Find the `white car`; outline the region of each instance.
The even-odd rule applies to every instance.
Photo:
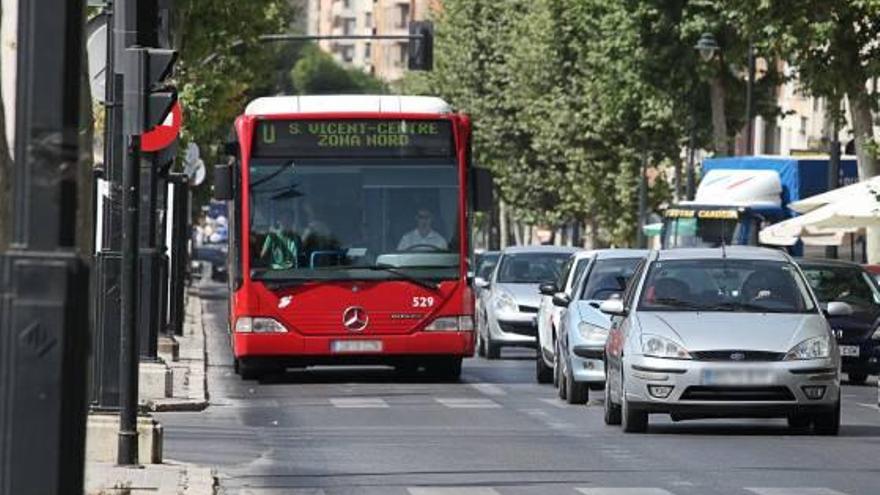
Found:
[[[538,383],[549,383],[553,381],[556,386],[554,367],[556,361],[555,356],[557,332],[563,308],[553,304],[553,296],[560,292],[571,297],[573,285],[588,266],[594,251],[581,251],[573,254],[563,266],[558,280],[542,284],[538,287],[541,294],[541,302],[538,310],[537,325],[536,379]]]
[[[499,359],[502,346],[535,348],[537,331],[536,318],[540,301],[539,284],[557,280],[566,261],[577,249],[569,247],[543,246],[506,247],[502,252],[491,279],[480,284],[483,319],[478,325],[477,340],[478,353],[490,359]]]

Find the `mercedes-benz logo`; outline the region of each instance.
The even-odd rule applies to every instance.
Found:
[[[741,361],[745,359],[745,354],[741,352],[735,352],[730,355],[730,359],[734,361]]]
[[[367,326],[369,322],[369,318],[366,312],[362,307],[353,306],[347,308],[344,312],[342,317],[343,325],[349,330],[353,332],[359,332],[364,330]]]

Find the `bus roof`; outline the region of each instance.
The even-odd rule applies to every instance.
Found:
[[[350,112],[361,113],[426,113],[447,114],[452,112],[450,105],[438,97],[391,95],[302,95],[300,96],[282,96],[257,98],[248,104],[245,111],[245,115],[268,115],[306,113]]]

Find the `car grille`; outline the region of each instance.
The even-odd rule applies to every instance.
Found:
[[[720,350],[722,351],[701,351],[691,352],[692,359],[700,361],[751,361],[749,362],[761,361],[765,362],[772,361],[780,361],[784,358],[785,353],[762,351]]]
[[[526,313],[530,313],[537,314],[538,312],[538,308],[529,306],[519,305],[518,308],[519,312]]]
[[[765,401],[794,401],[795,397],[787,387],[781,386],[747,387],[705,386],[691,386],[686,389],[681,396],[680,400],[685,401],[752,401],[756,402]]]
[[[534,324],[525,322],[499,322],[500,329],[504,332],[528,336],[536,336],[537,332],[537,328]]]

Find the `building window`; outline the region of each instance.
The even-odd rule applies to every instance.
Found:
[[[805,136],[807,132],[808,121],[808,117],[801,117],[800,126],[800,133]]]
[[[406,43],[397,43],[398,51],[398,56],[394,66],[400,67],[404,67],[407,65],[408,53],[408,47]]]
[[[344,35],[350,35],[354,34],[355,28],[355,18],[345,18],[343,28]]]
[[[367,29],[372,27],[372,13],[368,12],[367,11],[364,15],[364,25]]]
[[[399,14],[398,22],[396,28],[400,29],[407,28],[409,24],[410,12],[410,4],[399,4]]]
[[[367,42],[364,46],[364,58],[368,60],[371,58],[371,43]]]
[[[350,46],[348,46],[343,48],[342,53],[342,58],[344,62],[350,63],[353,61],[354,57],[354,47]]]
[[[351,7],[351,1],[349,0],[343,0],[343,7],[347,9]]]

